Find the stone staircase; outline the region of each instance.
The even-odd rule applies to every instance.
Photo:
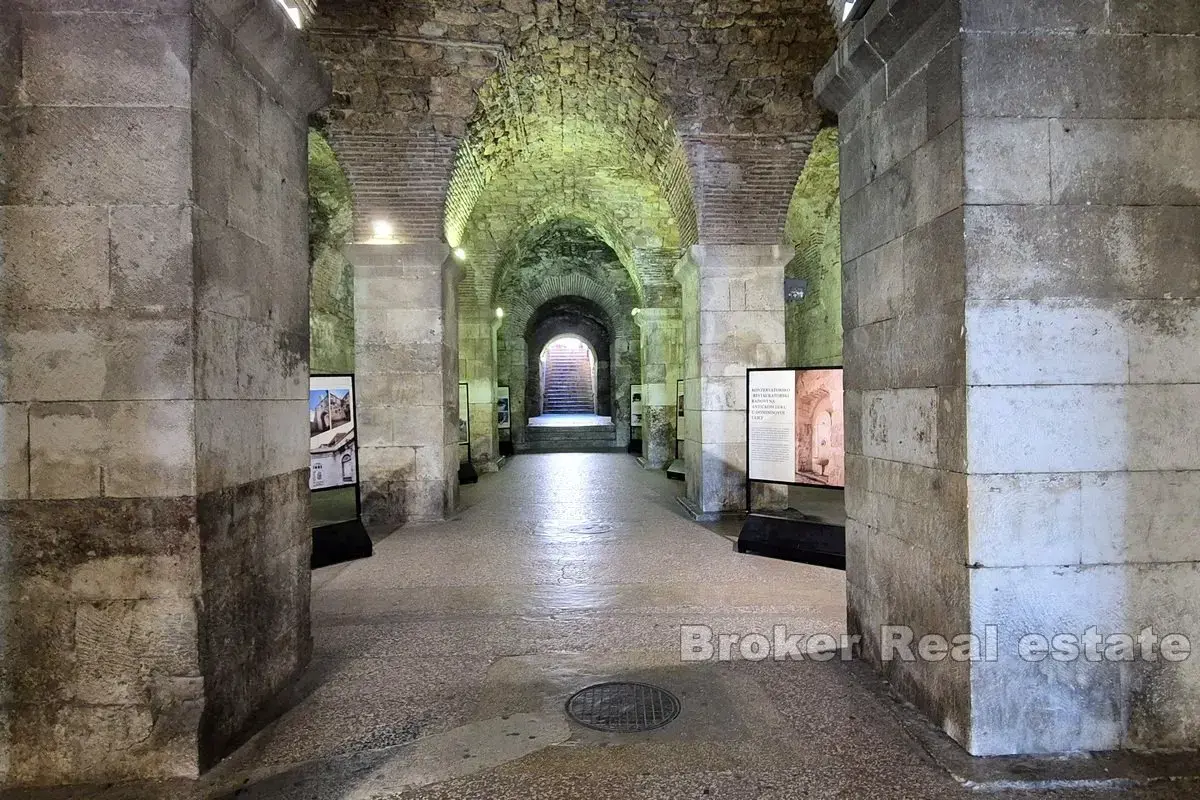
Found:
[[[604,452],[617,450],[616,441],[615,425],[609,424],[581,426],[529,426],[527,435],[528,441],[516,445],[516,452],[528,453],[579,452]]]
[[[585,347],[565,343],[555,344],[548,348],[546,356],[543,414],[595,414],[595,388],[589,352]]]

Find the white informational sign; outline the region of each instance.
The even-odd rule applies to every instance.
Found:
[[[808,368],[748,371],[748,475],[750,480],[812,486],[845,487],[843,372],[840,368]]]
[[[509,387],[501,386],[497,390],[497,414],[498,428],[502,430],[511,429],[511,413]]]
[[[785,483],[795,482],[795,402],[796,372],[791,370],[748,371],[748,475],[751,480]]]
[[[631,385],[630,389],[631,395],[631,427],[638,427],[642,425],[643,404],[642,389],[642,385]]]
[[[354,410],[353,381],[352,376],[310,377],[309,407],[310,411],[310,490],[315,490],[354,485],[357,481],[357,455]]]

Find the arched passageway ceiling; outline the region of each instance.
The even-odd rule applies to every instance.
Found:
[[[630,270],[639,286],[654,276],[639,275],[633,250],[678,248],[697,242],[697,222],[687,158],[667,109],[656,96],[650,81],[652,71],[635,47],[624,42],[623,28],[615,19],[606,28],[569,41],[535,33],[519,46],[514,57],[482,86],[467,137],[461,145],[448,192],[445,213],[447,241],[478,254],[503,254],[531,228],[555,217],[579,216],[592,222]],[[477,258],[472,264],[478,289],[494,281],[495,258]]]
[[[537,151],[535,163],[569,174],[577,155],[563,146],[565,129],[605,157],[621,155],[609,172],[657,189],[686,246],[702,232],[706,243],[778,243],[791,188],[821,114],[812,95],[812,81],[837,42],[828,0],[660,0],[428,0],[390,4],[379,0],[321,0],[309,38],[335,79],[335,102],[328,114],[333,141],[355,183],[359,233],[369,233],[369,218],[391,216],[409,241],[443,237],[461,243],[485,189],[494,184],[518,185],[502,177],[513,163],[541,146],[562,151],[556,160]]]
[[[507,192],[499,187],[486,193],[477,207],[463,247],[469,252],[470,278],[481,298],[496,290],[508,269],[517,264],[520,253],[548,227],[565,218],[585,222],[600,240],[613,251],[643,297],[646,289],[671,281],[671,270],[662,268],[663,257],[673,263],[682,252],[682,243],[670,210],[655,189],[642,181],[597,167],[591,171],[565,173],[546,169],[535,160],[514,165],[505,177],[512,179]]]
[[[500,304],[542,292],[545,287],[572,275],[582,275],[611,295],[618,306],[632,308],[642,304],[642,274],[627,267],[633,257],[632,251],[618,252],[623,245],[613,223],[594,214],[592,220],[576,218],[540,221],[538,215],[529,220],[523,234],[495,259],[495,269],[492,277],[493,295]],[[662,280],[661,276],[651,275],[651,279]],[[642,263],[649,259],[639,258]]]

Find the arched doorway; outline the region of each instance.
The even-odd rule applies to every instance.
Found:
[[[596,415],[597,411],[597,374],[598,358],[590,344],[576,334],[565,334],[550,341],[543,349],[539,358],[539,367],[541,382],[542,413],[547,415],[568,414]]]

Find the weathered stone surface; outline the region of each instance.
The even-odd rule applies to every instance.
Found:
[[[446,322],[457,318],[454,287],[458,268],[446,245],[360,245],[349,248],[346,255],[354,266],[356,371],[365,382],[378,388],[390,388],[395,394],[359,395],[359,474],[362,485],[363,520],[370,525],[393,527],[412,521],[437,520],[452,512],[456,501],[458,450],[457,325]],[[406,374],[426,375],[438,390],[402,405],[399,401]],[[406,293],[401,287],[409,287],[416,295],[427,299],[428,305],[420,308],[390,306]],[[418,465],[416,450],[428,448],[430,455]]]
[[[794,192],[788,216],[787,234],[796,250],[796,255],[785,268],[785,278],[802,279],[808,283],[804,300],[785,304],[787,349],[787,364],[792,367],[841,365],[843,334],[841,248],[837,129],[823,130],[817,138]]]
[[[0,533],[5,545],[0,711],[6,730],[0,764],[0,784],[63,784],[193,776],[216,759],[308,657],[309,513],[304,429],[308,342],[304,138],[308,105],[297,100],[322,80],[298,54],[299,37],[272,3],[240,4],[237,31],[222,26],[204,0],[94,0],[84,3],[7,3],[0,73],[4,150],[0,307],[3,311],[3,450]],[[205,126],[208,119],[235,120],[221,96],[255,100],[237,118],[254,132]],[[219,81],[201,72],[219,63]]]
[[[697,246],[678,265],[675,274],[683,289],[683,359],[686,396],[701,402],[688,422],[683,450],[687,473],[686,488],[688,498],[706,513],[745,508],[745,391],[730,391],[730,381],[744,381],[747,367],[783,366],[787,355],[782,283],[784,267],[796,254],[792,247],[728,246]],[[702,295],[728,291],[730,311],[693,311]],[[709,405],[714,394],[719,394],[723,401]],[[749,310],[750,305],[763,310]]]
[[[843,231],[846,238],[848,591],[850,626],[864,634],[864,651],[900,690],[973,753],[992,754],[1151,746],[1194,747],[1196,729],[1179,711],[1196,708],[1198,679],[1191,667],[1070,660],[1037,664],[1017,657],[1017,637],[1029,632],[1082,634],[1088,625],[1136,635],[1146,625],[1188,631],[1192,624],[1178,614],[1191,595],[1197,554],[1190,538],[1197,434],[1187,411],[1194,395],[1196,267],[1193,123],[1195,42],[1184,36],[1122,36],[1130,30],[1176,32],[1190,25],[1189,14],[1167,2],[1152,25],[1141,11],[1088,0],[1048,5],[962,0],[927,15],[868,17],[821,79],[830,101],[851,109],[856,126],[843,143]],[[911,146],[919,98],[904,82],[934,63],[931,51],[961,54],[961,76],[942,88],[962,98],[962,158],[949,145],[937,150],[945,192],[921,190],[903,161],[877,175],[873,164]],[[972,664],[883,661],[878,625],[901,621],[920,633],[1000,630],[998,659]],[[885,98],[850,50],[872,36],[872,26],[909,37],[903,44],[887,40],[889,92]],[[929,204],[930,197],[950,198],[957,180],[963,206]],[[940,211],[936,220],[920,225],[922,208]],[[955,26],[939,22],[949,8]]]
[[[201,494],[196,502],[203,574],[203,625],[198,647],[205,680],[205,705],[201,728],[201,765],[209,765],[226,753],[231,739],[244,731],[264,704],[293,680],[309,658],[311,647],[308,607],[311,541],[307,465],[302,469]]]

